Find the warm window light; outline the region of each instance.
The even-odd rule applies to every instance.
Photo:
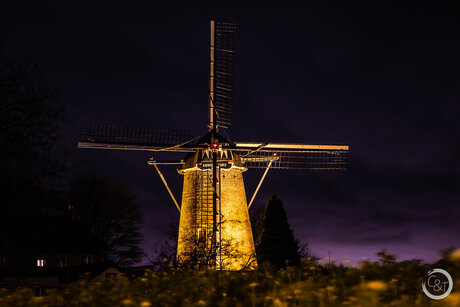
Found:
[[[38,257],[37,260],[37,267],[44,267],[46,264],[46,260],[42,257]]]
[[[59,259],[58,263],[58,267],[67,267],[68,265],[68,260],[66,259]]]
[[[85,255],[84,258],[84,264],[90,264],[94,263],[94,257],[91,255]]]
[[[206,240],[206,229],[202,229],[200,228],[197,230],[198,242],[205,242]]]

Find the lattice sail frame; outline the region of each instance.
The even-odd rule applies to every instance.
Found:
[[[234,51],[234,41],[236,25],[232,23],[210,21],[210,69],[209,92],[209,119],[211,128],[217,124],[219,127],[226,128],[233,124],[233,73]]]
[[[270,168],[279,169],[317,170],[347,170],[349,148],[345,145],[322,145],[269,143],[236,143],[236,146],[232,150],[240,155],[246,168],[266,168],[270,163]],[[252,149],[247,148],[252,146]]]
[[[310,170],[347,170],[348,152],[346,151],[339,151],[335,152],[325,151],[298,151],[300,152],[284,151],[266,150],[264,151],[259,151],[243,158],[244,165],[248,168],[266,168],[271,160],[272,161],[271,168],[276,169],[287,169]]]
[[[189,130],[154,129],[126,127],[117,125],[89,122],[84,122],[81,128],[78,146],[80,148],[122,149],[123,150],[144,150],[148,151],[157,150],[165,150],[185,152],[191,151],[190,149],[182,148],[178,148],[177,145],[189,142],[193,139]]]

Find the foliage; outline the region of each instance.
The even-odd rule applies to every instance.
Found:
[[[255,266],[255,254],[250,254],[247,255],[240,251],[239,245],[234,242],[223,239],[218,246],[212,242],[212,238],[208,237],[206,240],[200,240],[193,234],[187,237],[182,238],[182,245],[189,248],[183,248],[178,258],[177,255],[178,229],[178,222],[174,222],[169,225],[168,239],[157,243],[153,257],[149,259],[154,268],[160,270],[168,270],[206,268],[214,267],[216,264],[216,256],[220,253],[220,259],[225,267],[229,267],[234,265],[246,268],[251,268]]]
[[[48,290],[44,297],[34,297],[31,290],[19,289],[14,291],[0,290],[0,306],[32,305],[37,306],[253,306],[400,306],[458,306],[460,302],[460,291],[454,287],[454,291],[443,301],[434,301],[425,296],[421,290],[422,276],[433,266],[421,264],[419,260],[411,260],[384,265],[378,262],[367,262],[362,264],[360,268],[354,268],[332,265],[326,268],[310,262],[309,258],[302,265],[279,270],[270,265],[261,267],[254,271],[230,272],[221,272],[209,270],[182,270],[165,272],[146,270],[143,276],[113,281],[91,282],[87,276],[78,282],[59,290]],[[450,257],[441,259],[457,264],[457,271],[450,271],[457,285],[460,281],[458,267],[460,259]]]
[[[228,268],[248,269],[255,267],[255,255],[252,253],[246,254],[241,251],[239,244],[223,238],[219,245],[215,244],[212,244],[211,240],[203,241],[202,242],[198,241],[193,237],[189,237],[184,240],[185,244],[194,248],[184,250],[176,260],[175,265],[177,269],[190,269],[199,268],[201,269],[215,267],[217,258],[220,258],[223,269]]]
[[[292,230],[289,225],[286,213],[281,200],[274,195],[268,202],[265,208],[261,232],[256,251],[257,259],[259,263],[269,262],[278,268],[286,267],[286,265],[298,265],[300,261],[300,250],[299,243],[295,238]]]
[[[382,264],[382,265],[386,266],[394,264],[396,261],[396,257],[395,255],[387,254],[386,249],[383,249],[375,254],[379,257]]]
[[[166,239],[158,241],[154,244],[152,253],[146,255],[150,262],[153,267],[158,270],[165,270],[171,267],[175,267],[176,262],[177,248],[179,221],[178,219],[173,219],[168,225],[168,229],[166,233]]]
[[[142,216],[137,202],[133,194],[129,192],[125,184],[111,179],[99,177],[95,175],[76,176],[70,184],[69,201],[76,215],[104,245],[107,259],[121,266],[125,266],[130,265],[139,261],[143,255],[140,245],[141,241],[141,236],[139,229],[142,223]]]

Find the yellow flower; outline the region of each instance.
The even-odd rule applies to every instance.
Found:
[[[286,306],[286,304],[282,304],[284,303],[278,298],[277,298],[273,300],[273,306],[278,307],[282,307]]]
[[[456,292],[457,293],[452,293],[445,298],[444,300],[448,305],[449,306],[459,306],[460,304],[460,293]]]
[[[152,305],[151,302],[147,301],[142,301],[140,305],[142,307],[150,307]]]
[[[387,289],[387,284],[385,282],[381,281],[371,281],[366,284],[367,288],[376,291],[383,291]]]
[[[449,256],[451,260],[456,261],[460,261],[460,248],[458,248],[451,252],[451,254]]]

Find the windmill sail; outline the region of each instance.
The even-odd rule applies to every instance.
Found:
[[[126,150],[142,150],[151,151],[160,150],[186,152],[194,151],[188,147],[189,141],[193,140],[189,130],[184,130],[149,129],[126,127],[118,125],[114,125],[97,123],[83,123],[80,134],[80,138],[78,144],[79,148],[121,149]]]
[[[210,54],[210,79],[209,90],[210,126],[212,127],[216,124],[221,127],[226,128],[233,124],[232,104],[233,96],[233,68],[234,46],[234,37],[236,28],[235,24],[211,21]]]
[[[282,169],[339,170],[346,170],[348,162],[348,146],[344,145],[320,145],[298,144],[265,143],[236,143],[235,148],[231,150],[239,153],[246,167],[251,168],[265,168],[271,162],[271,168],[278,169]]]

